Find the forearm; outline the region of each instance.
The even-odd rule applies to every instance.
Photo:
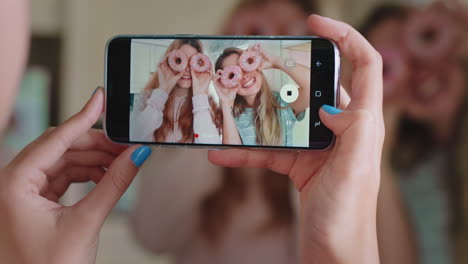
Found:
[[[343,235],[342,233],[330,235],[325,233],[324,236],[329,236],[326,243],[313,243],[309,245],[302,239],[301,245],[302,259],[301,263],[307,264],[310,263],[315,263],[319,264],[323,263],[338,264],[379,264],[379,255],[376,231],[375,228],[370,227],[366,230],[353,231],[352,240],[347,234]],[[343,233],[347,232],[343,229]]]
[[[217,128],[213,120],[211,113],[211,107],[209,103],[208,95],[204,94],[200,94],[198,95],[194,95],[192,99],[193,106],[193,110],[194,118],[193,127],[195,135],[195,143],[212,144],[221,144],[221,139]]]
[[[299,96],[297,100],[290,104],[296,114],[302,112],[310,106],[310,88],[311,90],[310,83],[311,85],[310,76],[310,68],[300,64],[298,64],[292,68],[281,65],[280,69],[293,79],[294,82],[299,86],[298,90],[299,92]]]
[[[309,90],[310,86],[310,68],[305,66],[301,64],[296,64],[296,66],[292,67],[287,67],[281,64],[278,68],[284,72],[293,79],[295,83],[299,85],[304,91]]]
[[[353,173],[345,171],[332,171],[345,181],[343,185],[353,184],[354,188],[344,187],[339,185],[321,186],[324,193],[336,192],[333,197],[326,198],[333,201],[326,208],[312,198],[316,197],[305,189],[301,191],[301,221],[303,227],[301,241],[302,263],[379,264],[379,256],[376,221],[377,207],[378,183],[370,181],[363,183],[359,179],[375,179],[380,176],[380,170],[373,173],[367,172],[358,172],[352,169],[347,169]],[[330,211],[329,207],[340,209]],[[322,218],[327,222],[320,222]]]
[[[163,112],[168,98],[168,94],[166,92],[159,89],[154,89],[149,99],[144,104],[146,105],[142,111],[137,110],[139,109],[134,109],[134,111],[138,111],[133,115],[135,119],[131,122],[133,123],[130,127],[130,135],[131,139],[136,140],[145,140],[151,137],[155,130],[159,128],[163,121]]]
[[[230,106],[222,104],[223,120],[223,144],[241,145],[242,141],[238,132],[234,117],[232,113],[232,109]]]

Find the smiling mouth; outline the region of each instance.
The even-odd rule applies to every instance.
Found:
[[[242,87],[245,88],[249,88],[253,86],[255,84],[256,78],[252,78],[252,79],[245,83]]]
[[[182,76],[181,79],[184,80],[191,80],[191,76]]]
[[[417,100],[428,104],[433,103],[446,92],[446,90],[442,85],[443,82],[437,78],[427,80],[421,84],[421,86],[416,89],[413,93]]]

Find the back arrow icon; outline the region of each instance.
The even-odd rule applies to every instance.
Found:
[[[316,64],[317,67],[321,67],[322,63],[319,61],[317,61]]]

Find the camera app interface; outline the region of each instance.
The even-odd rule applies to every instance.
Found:
[[[311,87],[310,72],[312,40],[212,39],[132,39],[131,45],[130,108],[129,136],[131,142],[168,143],[289,147],[309,148],[309,116]]]

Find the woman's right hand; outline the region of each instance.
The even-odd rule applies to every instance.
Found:
[[[237,87],[231,88],[224,87],[220,82],[221,78],[217,73],[213,78],[213,82],[215,87],[215,89],[218,95],[222,105],[222,107],[226,107],[230,109],[232,109],[237,93],[239,89],[239,84]]]
[[[320,111],[320,118],[324,125],[333,131],[336,136],[336,142],[332,149],[325,151],[275,151],[236,149],[221,151],[209,151],[209,160],[218,165],[232,167],[249,167],[268,168],[276,172],[289,175],[301,194],[301,249],[302,263],[379,263],[376,223],[377,199],[380,182],[380,167],[384,133],[384,126],[382,114],[382,60],[377,51],[355,30],[347,24],[312,14],[308,20],[310,30],[316,35],[330,39],[337,43],[343,55],[353,63],[351,99],[342,88],[341,110],[330,106],[324,106]]]
[[[178,80],[180,79],[184,72],[177,73],[174,73],[167,63],[168,55],[166,55],[161,61],[158,65],[157,70],[157,72],[159,80],[159,88],[165,91],[169,94],[175,86]]]

